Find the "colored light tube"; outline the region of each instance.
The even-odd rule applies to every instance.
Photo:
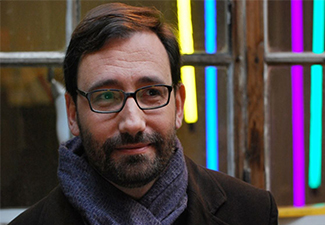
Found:
[[[205,96],[206,102],[205,101],[206,108],[206,159],[207,157],[206,164],[207,168],[214,170],[219,170],[219,164],[218,141],[218,120],[217,89],[217,68],[210,66],[211,67],[206,67],[205,72],[205,78],[206,82],[205,86],[206,94],[205,92],[206,98]]]
[[[197,100],[195,76],[195,70],[193,66],[184,66],[182,67],[181,68],[181,77],[182,81],[186,88],[186,100],[184,104],[184,119],[186,123],[193,123],[197,122],[198,118],[197,107]]]
[[[293,162],[293,206],[300,207],[305,205],[305,174],[304,167],[305,169],[304,144],[304,125],[303,82],[303,67],[299,65],[295,65],[291,67],[291,75],[292,97],[292,118]],[[292,51],[298,53],[303,52],[303,4],[302,0],[291,0],[291,19]]]
[[[217,67],[210,66],[205,68],[205,89],[206,121],[206,164],[207,168],[214,170],[219,170],[219,162],[218,139],[218,114],[217,75]],[[205,49],[208,54],[212,54],[216,53],[217,49],[217,34],[216,11],[216,0],[205,0],[204,4],[205,32]]]
[[[191,11],[191,0],[177,0],[178,23],[179,33],[179,37],[181,52],[183,54],[190,54],[194,53],[194,48],[193,33]],[[181,79],[185,86],[186,90],[186,98],[184,108],[184,119],[186,123],[196,123],[198,119],[196,90],[195,69],[193,66],[183,66],[181,69]]]
[[[291,67],[292,79],[292,122],[293,144],[293,184],[294,206],[300,207],[305,205],[305,173],[304,169],[305,165],[304,148],[304,120],[303,97],[303,66],[296,65]]]
[[[323,69],[321,65],[312,65],[311,70],[311,91],[310,120],[310,131],[309,154],[309,169],[308,184],[310,188],[314,189],[319,188],[321,184],[322,164],[322,100],[323,92],[322,88],[323,84],[323,75],[322,71]]]
[[[212,54],[216,53],[217,49],[217,32],[216,13],[216,0],[205,0],[204,10],[205,10],[204,19],[205,17],[205,47],[206,51],[208,54]]]
[[[313,5],[313,30],[312,51],[317,54],[320,54],[324,52],[324,45],[325,45],[324,41],[325,37],[324,32],[325,15],[324,17],[325,5],[325,0],[314,0]]]
[[[310,131],[309,154],[309,169],[308,184],[311,189],[315,189],[319,188],[321,184],[322,168],[322,119],[323,97],[322,89],[323,81],[323,67],[320,65],[311,65],[311,79],[310,122]],[[313,2],[313,26],[312,51],[317,54],[324,53],[324,38],[325,40],[324,31],[324,25],[325,18],[324,14],[325,8],[325,0],[319,0]]]

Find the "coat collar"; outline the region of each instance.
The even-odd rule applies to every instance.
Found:
[[[186,157],[186,161],[189,177],[187,194],[188,192],[188,203],[187,210],[188,224],[207,224],[228,225],[224,222],[216,216],[215,216],[219,208],[227,201],[227,197],[225,192],[217,180],[216,177],[211,175],[206,169],[195,164],[193,161]]]

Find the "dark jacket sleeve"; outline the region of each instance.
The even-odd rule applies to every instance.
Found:
[[[278,211],[276,203],[274,198],[270,192],[269,191],[270,201],[271,201],[270,206],[271,207],[270,214],[270,220],[269,224],[272,225],[277,225],[278,223]]]
[[[197,165],[192,160],[186,159],[189,176],[188,197],[187,217],[189,222],[196,221],[188,224],[206,224],[213,225],[217,224],[228,225],[236,224],[245,225],[274,225],[278,224],[278,213],[275,201],[271,193],[267,191],[252,186],[240,180],[219,172],[209,170]]]
[[[79,213],[73,208],[64,195],[59,187],[57,187],[46,197],[39,202],[34,205],[21,214],[11,222],[10,221],[9,225],[68,225],[66,224],[73,225],[80,225],[85,224],[82,219]]]

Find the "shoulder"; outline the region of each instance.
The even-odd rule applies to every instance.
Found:
[[[39,225],[44,224],[49,225],[78,224],[83,224],[82,219],[78,212],[75,211],[64,195],[60,187],[57,187],[47,196],[21,214],[8,225],[18,225],[22,224],[27,225]]]
[[[208,210],[221,218],[229,219],[233,222],[230,224],[243,224],[242,221],[249,221],[252,223],[243,223],[246,224],[277,224],[277,209],[275,201],[271,193],[265,190],[257,188],[247,183],[223,173],[210,170],[196,164],[190,159],[186,158],[186,162],[189,175],[189,185],[188,190],[189,198],[194,198],[203,205],[208,206],[207,210]]]
[[[206,168],[202,166],[196,164],[190,159],[186,157],[186,162],[188,170],[189,176],[190,181],[195,185],[199,185],[198,187],[206,188],[210,185],[214,185],[214,190],[217,188],[228,200],[229,196],[226,194],[240,195],[244,192],[245,197],[249,197],[247,194],[252,194],[255,196],[259,194],[265,195],[266,191],[255,187],[247,183],[236,178],[230,176],[221,172],[213,171]]]
[[[255,193],[256,191],[258,192],[265,193],[265,191],[261,189],[256,188],[253,186],[236,178],[230,176],[221,172],[210,170],[202,166],[196,164],[190,159],[186,157],[186,162],[188,170],[189,175],[189,179],[194,183],[192,184],[198,185],[203,187],[207,187],[209,185],[215,185],[214,189],[218,188],[218,190],[222,192],[222,194],[226,195],[230,192],[239,192],[239,190]]]

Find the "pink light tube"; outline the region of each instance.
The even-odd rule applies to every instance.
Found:
[[[303,90],[303,67],[299,65],[295,65],[291,67],[292,97],[292,124],[293,146],[293,206],[300,207],[305,205],[305,175],[304,136],[304,103],[303,99],[304,95]],[[303,0],[291,0],[291,25],[292,51],[296,53],[303,52]]]
[[[292,48],[292,52],[294,52],[299,53],[304,51],[303,46],[303,1],[301,0],[291,0],[291,28]]]
[[[304,206],[305,202],[305,171],[304,142],[304,116],[303,93],[303,66],[296,65],[291,67],[292,89],[292,122],[293,144],[293,198],[294,196],[293,202],[296,207]]]

